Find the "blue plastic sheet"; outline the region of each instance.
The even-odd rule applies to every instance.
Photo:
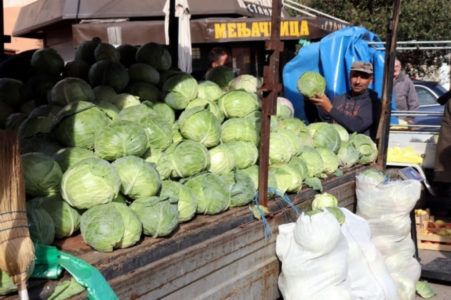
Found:
[[[295,57],[284,66],[283,73],[284,97],[290,100],[293,104],[295,111],[295,117],[299,118],[308,123],[304,108],[304,99],[297,89],[297,82],[299,77],[306,71],[316,71],[323,75],[326,81],[326,95],[331,99],[337,95],[344,93],[351,89],[349,76],[351,66],[354,61],[363,61],[372,63],[374,70],[374,79],[369,88],[378,93],[380,99],[382,95],[385,55],[386,52],[372,48],[367,42],[381,42],[380,38],[375,34],[362,27],[356,26],[345,28],[327,35],[318,42],[307,45],[301,48],[296,57]],[[391,117],[391,124],[398,124],[397,118]],[[392,98],[392,110],[396,110],[395,103]]]

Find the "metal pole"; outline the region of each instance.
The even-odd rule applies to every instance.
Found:
[[[276,115],[277,107],[277,97],[278,93],[281,89],[281,85],[279,82],[279,61],[280,53],[283,49],[283,44],[280,40],[280,26],[281,0],[274,0],[272,3],[271,39],[266,41],[266,48],[269,53],[270,51],[269,65],[264,66],[264,86],[263,91],[265,96],[262,102],[261,125],[260,150],[259,161],[259,176],[258,197],[261,205],[267,208],[267,198],[269,159],[270,120],[272,115]]]
[[[388,41],[386,45],[385,62],[381,108],[381,115],[379,121],[376,139],[378,146],[378,153],[377,164],[381,169],[385,170],[386,166],[389,127],[391,111],[391,99],[393,83],[393,74],[398,25],[401,6],[401,0],[395,0],[394,5],[393,19],[389,22],[387,33]]]

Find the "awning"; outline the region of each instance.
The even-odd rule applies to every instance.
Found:
[[[70,0],[38,0],[22,8],[13,32],[13,36],[31,37],[36,36],[45,31],[48,26],[57,26],[62,22],[70,22],[76,24],[83,20],[96,19],[116,19],[141,20],[164,19],[163,8],[166,0],[82,0],[75,1]],[[248,17],[270,15],[271,7],[271,0],[188,0],[192,16],[201,18],[207,16],[226,16],[239,17],[244,16]]]
[[[228,42],[259,41],[266,40],[270,37],[271,29],[271,18],[268,17],[264,18],[213,18],[197,19],[191,20],[191,39],[193,44]],[[75,47],[84,41],[97,37],[104,41],[110,42],[108,34],[109,28],[114,28],[114,31],[121,33],[121,39],[124,44],[141,45],[150,41],[164,44],[164,25],[163,21],[127,21],[123,22],[109,22],[76,24],[72,26],[73,43]],[[311,40],[319,39],[331,32],[344,28],[346,24],[339,23],[328,19],[317,17],[304,17],[300,18],[285,18],[281,20],[281,39],[284,40],[313,39]]]

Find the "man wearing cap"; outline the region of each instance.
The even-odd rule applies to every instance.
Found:
[[[319,118],[323,121],[331,123],[338,123],[347,129],[351,133],[355,132],[365,134],[370,136],[374,139],[377,128],[377,121],[379,113],[380,101],[377,95],[374,91],[367,89],[373,80],[373,67],[371,63],[361,61],[357,61],[352,64],[350,75],[351,90],[344,94],[338,95],[331,100],[324,94],[315,93],[315,97],[308,99],[318,107]]]

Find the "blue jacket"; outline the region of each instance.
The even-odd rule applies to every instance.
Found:
[[[353,132],[362,133],[372,137],[374,139],[377,129],[377,125],[380,109],[380,101],[376,92],[368,90],[360,95],[353,96],[350,92],[336,96],[331,100],[333,107],[330,113],[325,113],[322,109],[318,108],[318,115],[321,120],[330,123],[335,122],[341,125],[351,133]]]

